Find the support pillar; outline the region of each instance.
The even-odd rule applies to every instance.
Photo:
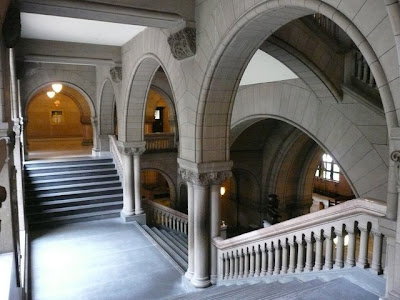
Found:
[[[185,274],[185,277],[190,280],[192,277],[194,273],[194,219],[193,221],[194,213],[194,204],[193,185],[192,183],[188,181],[187,183],[188,195],[188,268]]]
[[[220,208],[220,184],[212,184],[211,187],[211,214],[210,235],[211,239],[220,236],[221,221]],[[210,269],[211,273],[210,274],[211,283],[216,285],[217,277],[217,249],[211,242],[210,247],[211,254]],[[231,277],[234,275],[231,273]],[[232,259],[231,262],[232,264]]]

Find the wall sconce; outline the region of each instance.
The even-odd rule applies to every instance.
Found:
[[[52,83],[52,88],[55,93],[58,93],[62,90],[63,86],[62,84],[58,83],[54,83],[53,85]]]
[[[47,94],[48,97],[52,99],[52,97],[53,99],[56,93],[53,91],[48,91]]]
[[[222,186],[220,189],[220,195],[223,196],[224,196],[224,195],[226,192],[226,188]]]
[[[54,103],[54,104],[57,108],[60,104],[60,101],[59,100],[55,100]]]

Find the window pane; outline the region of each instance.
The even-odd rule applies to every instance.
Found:
[[[315,175],[317,177],[319,177],[319,173],[320,173],[319,169],[317,169]]]
[[[333,173],[333,180],[338,181],[339,181],[340,175],[339,177],[339,173]]]
[[[325,162],[327,158],[326,159],[327,155],[328,154],[323,154],[322,159],[324,162]]]
[[[334,164],[333,167],[333,171],[336,172],[340,172],[340,167],[339,169],[338,165]]]
[[[330,178],[328,177],[327,176],[328,173],[325,171],[323,171],[323,178],[328,179]]]
[[[330,163],[326,163],[326,170],[328,171],[332,170],[332,164]]]
[[[326,155],[326,161],[328,162],[332,162],[332,159],[330,155]]]

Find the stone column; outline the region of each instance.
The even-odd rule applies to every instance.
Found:
[[[381,256],[382,254],[382,242],[383,238],[382,234],[378,231],[374,230],[371,230],[371,231],[373,235],[373,256],[371,264],[371,270],[374,274],[378,275],[382,274]]]
[[[203,288],[208,287],[211,283],[209,277],[209,217],[209,186],[206,184],[201,185],[199,181],[197,184],[193,184],[194,194],[194,263],[195,267],[193,276],[191,280],[192,285],[198,288]]]
[[[123,155],[123,193],[123,209],[121,213],[121,218],[126,222],[136,221],[140,224],[146,224],[146,217],[141,207],[140,184],[140,154],[144,152],[144,148],[145,142],[133,143],[135,142],[122,142],[118,141],[118,146],[119,150]],[[139,156],[139,163],[137,160],[136,156]]]
[[[193,277],[194,271],[194,196],[193,185],[191,179],[192,173],[184,169],[179,169],[178,171],[182,178],[187,183],[188,201],[188,258],[188,268],[184,276],[189,280]]]
[[[92,155],[95,156],[100,156],[100,150],[98,140],[98,131],[99,133],[98,126],[98,121],[97,117],[91,117],[91,122],[93,134],[93,142]],[[85,133],[84,142],[87,137],[86,138],[86,133],[87,129],[85,127]]]
[[[295,273],[296,265],[296,244],[293,237],[291,237],[288,241],[289,247],[290,245],[289,260],[289,270],[288,268],[289,273]]]
[[[315,263],[314,267],[316,271],[322,270],[323,262],[322,264],[323,254],[323,236],[321,233],[321,231],[318,231],[320,232],[314,234],[315,242],[316,240],[315,259]]]
[[[210,275],[211,283],[215,284],[217,280],[217,249],[212,243],[212,238],[220,236],[220,225],[221,221],[220,210],[220,184],[213,184],[211,187],[211,214],[210,235],[211,241],[210,248],[211,254],[210,269],[211,271]],[[233,274],[230,275],[233,276]],[[231,262],[232,264],[232,259]]]
[[[133,148],[134,164],[134,177],[135,199],[135,215],[139,215],[144,214],[144,212],[142,208],[141,189],[140,173],[141,169],[140,160],[140,156],[144,153],[146,149],[145,150],[144,144],[141,148],[140,146]]]

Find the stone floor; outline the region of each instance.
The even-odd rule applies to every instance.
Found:
[[[31,283],[33,300],[46,299],[56,300],[63,299],[94,299],[98,300],[105,299],[161,299],[188,292],[182,283],[182,276],[145,236],[132,224],[124,224],[118,219],[109,219],[105,220],[95,221],[60,226],[55,228],[31,232]]]
[[[77,157],[91,155],[93,146],[82,146],[81,139],[48,139],[41,142],[37,142],[29,141],[29,147],[28,152],[29,160],[44,159],[49,159],[62,158],[67,156],[70,157]]]

